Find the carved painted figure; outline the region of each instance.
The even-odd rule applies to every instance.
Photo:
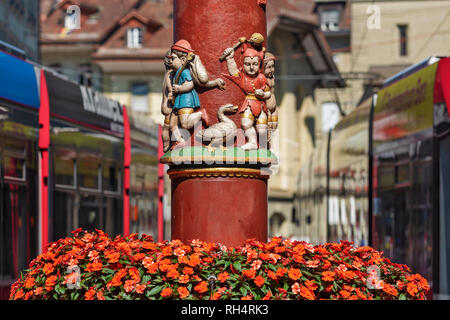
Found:
[[[179,132],[179,125],[183,128],[188,130],[193,128],[198,121],[203,120],[206,126],[208,126],[208,120],[206,111],[200,108],[200,102],[198,94],[195,88],[200,87],[211,89],[217,87],[223,91],[226,82],[219,78],[210,80],[207,72],[201,61],[199,56],[195,54],[189,42],[185,40],[178,40],[171,48],[170,72],[166,73],[165,81],[169,80],[167,87],[171,87],[166,96],[172,105],[172,113],[170,117],[170,129],[175,143],[174,148],[182,147],[187,144]]]
[[[241,113],[241,128],[243,129],[248,140],[242,147],[245,150],[253,150],[258,148],[258,134],[260,138],[259,145],[264,146],[265,142],[260,139],[267,139],[267,113],[266,100],[270,98],[271,94],[267,79],[262,72],[263,51],[257,51],[252,48],[247,48],[242,55],[242,67],[238,69],[234,56],[234,48],[226,48],[223,54],[226,58],[227,68],[230,75],[229,79],[236,83],[246,95],[246,96],[238,111]]]
[[[271,140],[273,132],[277,129],[278,125],[278,114],[274,89],[275,89],[275,56],[267,51],[264,57],[264,75],[266,76],[271,93],[270,98],[266,102],[268,113],[268,142],[270,146]]]

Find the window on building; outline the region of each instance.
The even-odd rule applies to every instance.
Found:
[[[320,13],[320,17],[321,27],[322,31],[337,31],[339,28],[339,19],[340,13],[338,9],[333,9],[331,10],[322,10]]]
[[[407,54],[407,32],[408,26],[406,25],[398,25],[400,44],[400,56],[406,56]]]
[[[93,86],[92,85],[92,65],[88,63],[89,64],[81,64],[78,66],[79,74],[79,84],[89,87]]]
[[[143,112],[148,112],[148,100],[149,86],[147,82],[135,82],[137,83],[132,83],[131,88],[132,97],[131,98],[131,107],[134,111]]]
[[[136,28],[129,28],[127,31],[127,38],[126,36],[127,42],[127,47],[130,48],[141,48],[143,43],[143,30],[144,29],[135,27]]]

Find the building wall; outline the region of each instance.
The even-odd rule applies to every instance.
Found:
[[[352,5],[352,32],[351,36],[352,48],[352,70],[363,71],[368,71],[370,66],[405,64],[414,64],[432,55],[449,55],[450,31],[450,7],[448,1],[369,1],[353,0]],[[407,46],[407,55],[400,56],[400,33],[397,26],[402,24],[408,25]],[[368,6],[377,5],[380,13],[379,28],[368,28],[367,21],[374,22],[369,19],[375,16],[367,14]],[[353,97],[362,96],[362,81],[359,81],[359,86],[355,85]]]

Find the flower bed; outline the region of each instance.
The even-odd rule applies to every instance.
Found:
[[[131,300],[138,299],[301,299],[313,300],[318,299],[370,300],[375,299],[425,299],[425,294],[429,289],[426,279],[417,274],[413,275],[407,266],[393,263],[379,252],[369,247],[352,248],[351,243],[344,241],[339,244],[331,243],[314,246],[307,243],[274,238],[268,243],[249,240],[240,248],[228,248],[219,244],[207,243],[195,240],[188,244],[175,240],[170,242],[154,243],[151,237],[132,235],[126,238],[119,236],[113,239],[101,231],[91,233],[80,230],[73,231],[75,237],[58,240],[50,245],[47,252],[38,256],[11,289],[10,299],[98,299],[102,300],[121,299]]]

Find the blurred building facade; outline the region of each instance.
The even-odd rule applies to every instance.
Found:
[[[1,50],[10,51],[10,49],[7,44],[11,45],[23,51],[24,52],[20,55],[38,63],[40,59],[39,48],[39,2],[34,0],[10,0],[8,1],[0,1],[0,40],[5,43],[0,44]]]

